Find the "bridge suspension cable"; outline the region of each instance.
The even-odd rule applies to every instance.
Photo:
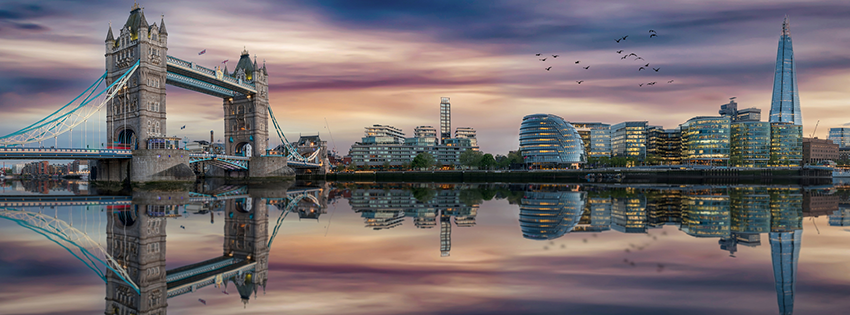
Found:
[[[296,148],[292,146],[292,145],[285,136],[280,127],[276,119],[270,106],[268,106],[268,111],[272,119],[273,124],[278,135],[286,151],[286,155],[289,160],[293,160],[303,162],[322,163],[318,158],[317,160],[318,155],[321,150],[316,150],[310,155],[305,157],[299,154]]]
[[[73,130],[76,126],[86,123],[89,118],[95,114],[121,91],[127,87],[127,83],[134,72],[138,69],[140,61],[137,61],[134,65],[111,84],[106,86],[105,81],[107,74],[102,75],[98,80],[71,101],[49,115],[34,123],[24,128],[4,136],[0,137],[0,146],[13,146],[39,142],[47,139],[54,138],[62,134]],[[106,87],[97,92],[100,86]]]
[[[62,247],[82,262],[102,279],[107,281],[101,266],[105,267],[113,272],[138,293],[140,293],[139,287],[135,284],[122,266],[97,242],[91,239],[86,233],[75,228],[64,221],[44,214],[21,210],[4,208],[0,208],[0,217],[14,222],[23,227],[33,231]]]

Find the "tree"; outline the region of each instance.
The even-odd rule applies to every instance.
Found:
[[[432,155],[426,152],[418,154],[411,163],[411,167],[420,169],[429,168],[434,165],[436,161]]]
[[[390,170],[391,165],[390,165],[389,161],[385,161],[383,164],[383,170],[385,171]]]
[[[479,167],[482,169],[489,169],[493,166],[494,166],[496,162],[494,157],[492,156],[494,155],[487,153],[489,154],[484,154],[480,161],[479,162]]]
[[[465,150],[467,151],[462,152],[459,158],[461,164],[468,167],[478,166],[483,155],[480,151],[469,149]]]
[[[510,163],[510,159],[507,157],[503,155],[497,155],[495,156],[496,164],[497,168],[501,169],[505,169],[509,167]]]

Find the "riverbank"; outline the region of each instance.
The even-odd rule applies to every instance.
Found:
[[[751,169],[670,169],[626,168],[611,168],[607,169],[563,170],[507,171],[385,171],[342,173],[331,173],[323,176],[298,176],[299,179],[323,179],[331,181],[384,182],[572,182],[576,183],[599,182],[642,183],[676,183],[691,184],[714,183],[770,183],[823,184],[832,183],[832,170],[825,168],[773,168]]]

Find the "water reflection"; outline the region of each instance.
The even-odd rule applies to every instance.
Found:
[[[720,248],[734,258],[740,247],[754,248],[762,245],[761,234],[768,237],[779,314],[793,313],[804,218],[828,214],[829,226],[850,226],[850,208],[839,207],[848,201],[846,189],[767,186],[677,186],[671,187],[649,186],[629,187],[593,185],[519,184],[351,184],[301,183],[281,187],[255,187],[224,185],[199,185],[190,192],[134,192],[132,196],[115,196],[106,201],[85,194],[86,189],[68,188],[68,196],[59,196],[49,201],[9,197],[0,198],[4,219],[25,212],[36,214],[54,205],[102,205],[106,222],[98,226],[105,235],[103,262],[112,258],[120,269],[105,268],[106,293],[106,314],[165,314],[170,299],[212,286],[247,305],[251,297],[266,289],[269,279],[269,252],[285,220],[317,221],[328,213],[328,205],[345,199],[364,227],[382,235],[408,228],[431,231],[440,238],[433,243],[434,256],[439,246],[439,259],[451,259],[453,227],[475,232],[479,218],[482,203],[489,200],[503,200],[514,205],[516,221],[522,238],[548,246],[572,233],[596,236],[601,233],[646,235],[648,242],[668,233],[661,228],[672,227],[693,238],[716,239]],[[170,220],[193,215],[209,216],[210,224],[220,223],[221,249],[182,266],[166,268],[166,227]],[[625,252],[642,250],[649,243],[635,242]],[[627,258],[624,262],[634,267],[635,262]],[[657,272],[667,267],[658,262]],[[467,247],[461,244],[455,250],[464,251]],[[413,227],[404,224],[409,217]]]

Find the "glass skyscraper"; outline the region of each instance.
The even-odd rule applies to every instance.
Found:
[[[830,128],[829,135],[828,139],[839,145],[839,148],[845,148],[850,147],[850,128],[840,127],[835,128]]]
[[[802,121],[797,84],[796,71],[790,34],[788,21],[786,17],[783,23],[781,36],[779,41],[776,64],[772,99],[770,113],[770,122],[787,122],[796,125],[802,125]]]
[[[683,160],[693,164],[725,164],[729,158],[730,138],[730,119],[727,117],[710,117],[700,116],[691,119],[680,125],[682,135],[681,137]]]
[[[770,157],[771,133],[770,124],[766,122],[754,121],[742,121],[732,123],[731,128],[731,137],[730,164],[733,166],[756,167],[763,167],[767,165]]]

